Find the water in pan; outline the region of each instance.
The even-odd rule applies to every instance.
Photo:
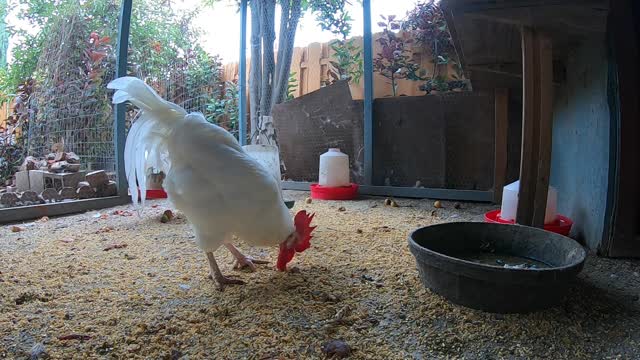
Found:
[[[551,266],[543,262],[523,257],[507,254],[488,252],[475,252],[471,253],[456,254],[456,257],[464,260],[482,264],[514,269],[537,269],[550,268]]]

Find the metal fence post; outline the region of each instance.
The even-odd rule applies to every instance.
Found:
[[[364,24],[363,35],[364,61],[364,163],[365,185],[372,185],[373,167],[373,76],[373,64],[371,10],[371,0],[363,0],[363,20]]]
[[[128,197],[128,189],[125,171],[124,157],[125,135],[126,103],[115,104],[114,126],[115,162],[116,166],[118,189],[118,195]],[[131,14],[132,8],[132,0],[122,0],[120,16],[119,20],[117,46],[116,73],[116,78],[122,77],[127,75],[127,61]]]
[[[246,74],[246,43],[247,21],[247,0],[242,0],[240,6],[241,25],[240,28],[240,49],[239,70],[238,83],[239,99],[238,106],[239,104],[238,131],[238,138],[240,145],[246,145]]]

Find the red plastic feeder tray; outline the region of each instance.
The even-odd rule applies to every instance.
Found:
[[[162,189],[149,189],[147,190],[146,191],[146,199],[166,199],[167,197],[167,193]],[[138,195],[140,198],[140,191],[138,188]]]
[[[351,200],[357,197],[358,189],[358,185],[353,183],[349,186],[337,187],[328,187],[322,186],[318,184],[310,184],[311,193],[311,197],[314,199],[327,200]]]
[[[543,225],[544,230],[556,233],[565,236],[569,236],[570,231],[573,224],[572,220],[566,217],[561,215],[557,215],[556,220],[552,223]],[[485,216],[485,222],[490,223],[509,224],[513,224],[516,222],[513,220],[507,220],[500,218],[501,210],[494,210],[486,213]]]

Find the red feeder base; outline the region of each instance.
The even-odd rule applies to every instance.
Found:
[[[353,183],[349,186],[339,187],[325,187],[318,184],[310,184],[311,193],[311,197],[314,199],[327,200],[351,200],[357,197],[358,189],[358,185]]]
[[[167,196],[166,192],[162,189],[150,189],[146,191],[146,199],[165,199],[168,197]],[[140,198],[140,191],[138,188],[138,195]]]
[[[570,231],[573,224],[572,220],[566,217],[561,215],[557,215],[556,220],[552,223],[543,225],[544,230],[556,233],[565,236],[569,236]],[[509,224],[513,224],[516,222],[513,220],[505,220],[500,217],[500,210],[494,210],[486,213],[485,216],[485,222],[490,223]]]

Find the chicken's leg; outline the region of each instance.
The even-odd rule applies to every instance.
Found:
[[[244,283],[242,280],[230,278],[223,275],[220,270],[214,257],[212,252],[206,252],[207,257],[209,262],[211,273],[211,277],[215,279],[217,286],[218,290],[223,291],[226,285],[243,285]]]
[[[248,267],[252,273],[256,270],[255,264],[267,264],[270,262],[263,260],[254,259],[244,255],[233,245],[228,243],[224,243],[227,248],[233,255],[237,260],[234,266],[234,269],[240,269]]]

